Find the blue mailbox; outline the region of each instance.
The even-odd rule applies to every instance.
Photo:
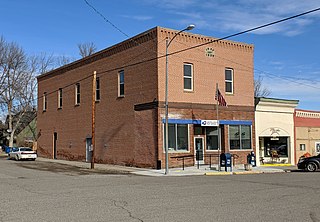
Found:
[[[247,155],[247,163],[253,165],[251,166],[256,167],[256,157],[253,151]]]
[[[229,153],[222,153],[220,156],[220,165],[221,167],[225,167],[225,171],[229,171],[227,169],[229,166],[231,171],[232,171],[232,155]]]

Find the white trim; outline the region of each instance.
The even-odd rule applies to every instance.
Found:
[[[231,68],[225,68],[225,74],[226,76],[226,71],[229,70],[231,71],[231,78],[233,79],[229,80],[228,81],[225,77],[225,83],[231,83],[231,92],[227,92],[226,86],[225,89],[225,93],[228,94],[234,94],[234,70]]]
[[[194,161],[195,159],[195,164],[197,164],[196,155],[196,142],[195,144],[196,139],[202,139],[202,161],[199,161],[200,164],[204,164],[204,155],[205,149],[204,145],[205,147],[204,141],[204,137],[202,136],[195,136],[194,139],[194,151],[195,155],[194,159],[195,157]]]
[[[194,85],[193,80],[194,82],[194,68],[192,63],[183,63],[183,87],[184,91],[188,91],[189,92],[194,90],[194,86],[192,85]],[[191,66],[191,77],[189,76],[185,76],[184,69],[185,65]],[[186,89],[184,85],[184,82],[185,78],[190,79],[191,79],[191,89]]]

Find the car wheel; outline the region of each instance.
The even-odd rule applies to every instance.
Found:
[[[20,160],[19,159],[18,155],[16,155],[15,158],[16,161]]]
[[[311,162],[309,163],[307,163],[306,168],[307,171],[312,172],[316,171],[317,169],[317,165],[315,163]]]

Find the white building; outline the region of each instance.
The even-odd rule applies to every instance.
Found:
[[[294,146],[294,113],[295,109],[298,104],[299,100],[290,100],[260,97],[262,98],[256,98],[255,119],[256,145],[256,151],[257,165],[264,163],[285,163],[294,164]]]

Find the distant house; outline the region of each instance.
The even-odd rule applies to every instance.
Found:
[[[295,135],[296,137],[295,150],[296,154],[295,159],[296,164],[301,156],[307,153],[311,155],[316,155],[320,154],[320,111],[316,111],[306,110],[296,109],[294,115]]]
[[[20,131],[16,136],[15,142],[16,140],[16,145],[19,146],[33,147],[34,142],[36,142],[37,137],[36,120],[36,116],[29,124],[25,126],[25,128]]]
[[[166,38],[172,38],[178,31],[160,27],[156,27],[127,40],[84,58],[39,76],[38,81],[38,117],[37,127],[41,135],[38,140],[38,153],[43,156],[61,159],[91,161],[92,125],[92,109],[93,73],[97,71],[95,106],[95,161],[102,163],[158,168],[165,166],[165,127],[165,87],[166,65]],[[194,165],[198,159],[201,163],[217,162],[218,148],[223,152],[229,152],[237,157],[237,163],[245,163],[247,154],[255,150],[254,104],[253,45],[225,40],[213,42],[216,38],[183,32],[178,35],[170,46],[170,52],[185,51],[169,56],[168,73],[169,139],[169,167],[181,166],[182,161],[174,157],[185,156],[192,157],[186,160],[186,165]],[[228,106],[220,106],[218,116],[215,97],[217,83],[223,96]],[[218,126],[209,120],[220,120]],[[185,49],[195,46],[199,46],[189,50]],[[197,150],[200,155],[195,155]]]

